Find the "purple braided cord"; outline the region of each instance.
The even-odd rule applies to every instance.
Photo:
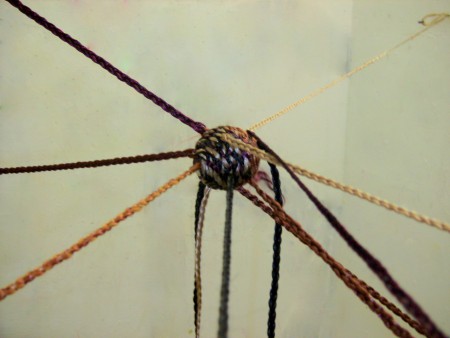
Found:
[[[103,58],[90,50],[72,37],[51,23],[18,0],[5,0],[9,3],[38,24],[45,28],[65,42],[96,63],[123,82],[127,84],[145,97],[153,102],[171,115],[190,127],[197,132],[201,134],[206,130],[206,126],[203,123],[195,121],[181,112],[171,105],[147,89],[138,82],[127,75],[115,67]]]

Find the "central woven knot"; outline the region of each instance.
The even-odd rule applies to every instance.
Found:
[[[227,189],[229,178],[232,177],[232,182],[234,188],[238,187],[250,181],[252,177],[256,174],[259,164],[259,158],[228,143],[221,138],[221,135],[228,134],[231,136],[251,145],[256,146],[258,142],[245,131],[237,127],[223,126],[207,130],[198,141],[195,148],[194,163],[200,163],[199,177],[204,184],[213,189]]]

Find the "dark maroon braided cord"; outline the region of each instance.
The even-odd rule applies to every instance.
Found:
[[[357,241],[330,211],[318,199],[303,183],[299,178],[279,156],[253,132],[249,131],[247,132],[258,140],[258,145],[261,149],[274,156],[290,175],[331,225],[347,243],[354,252],[358,254],[375,274],[384,284],[389,291],[390,291],[412,316],[416,318],[426,332],[428,337],[439,338],[446,338],[445,334],[441,331],[415,300],[401,287],[379,260],[374,257],[370,252]]]
[[[90,50],[72,37],[51,23],[18,0],[5,0],[9,3],[38,24],[45,28],[65,42],[96,63],[123,82],[127,84],[145,97],[153,102],[171,115],[201,134],[206,130],[206,126],[202,123],[195,121],[181,112],[171,105],[147,89],[138,82],[115,67],[103,58]]]
[[[44,165],[6,168],[0,168],[0,175],[9,174],[32,173],[48,171],[68,170],[86,168],[94,168],[103,166],[118,165],[166,160],[184,157],[191,157],[193,153],[193,149],[187,149],[182,151],[169,152],[154,154],[150,154],[116,158],[90,161]]]

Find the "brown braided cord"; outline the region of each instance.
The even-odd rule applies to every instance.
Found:
[[[318,182],[340,190],[392,211],[412,219],[418,222],[423,223],[444,231],[450,232],[450,224],[444,222],[405,208],[351,186],[343,184],[321,175],[312,172],[297,165],[286,162],[291,169],[296,173]],[[220,134],[220,138],[221,138],[230,144],[240,148],[274,164],[280,164],[278,160],[273,156],[260,149],[241,141],[226,134]]]
[[[347,273],[360,283],[363,288],[374,298],[376,299],[387,308],[403,320],[413,328],[419,333],[425,335],[425,330],[421,324],[402,311],[395,305],[388,300],[372,287],[352,273],[350,270],[346,269]],[[271,204],[275,201],[260,188],[254,180],[251,184],[257,192],[267,203]],[[285,212],[281,205],[277,201],[276,207],[276,211]]]
[[[417,321],[412,318],[407,314],[405,313],[399,308],[394,304],[389,301],[388,299],[383,296],[376,290],[365,282],[352,273],[351,271],[347,270],[347,272],[355,278],[358,279],[361,284],[367,291],[372,297],[376,299],[393,313],[399,317],[411,327],[415,329],[419,333],[426,336],[425,330],[421,324]]]
[[[67,249],[55,255],[36,268],[30,271],[12,283],[1,289],[0,290],[0,301],[13,294],[24,287],[31,282],[64,261],[69,259],[76,253],[91,243],[98,238],[114,228],[121,222],[138,212],[147,205],[168,190],[199,169],[199,165],[195,165],[178,176],[170,180],[155,191],[146,197],[125,210],[96,230],[81,239]]]
[[[275,220],[277,223],[281,224],[322,259],[345,284],[348,287],[382,320],[386,327],[390,329],[397,337],[413,337],[409,332],[398,324],[391,315],[384,310],[371,296],[364,286],[360,283],[358,279],[353,277],[344,266],[333,258],[319,243],[304,230],[300,224],[287,215],[278,203],[267,195],[270,207],[254,195],[244,188],[239,188],[238,191]]]
[[[0,175],[8,174],[31,173],[49,171],[68,170],[86,168],[94,168],[103,166],[118,165],[166,160],[184,157],[192,157],[194,149],[187,149],[181,151],[167,152],[155,154],[149,154],[115,158],[109,159],[76,162],[45,165],[31,166],[4,168],[0,168]]]

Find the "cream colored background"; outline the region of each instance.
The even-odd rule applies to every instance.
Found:
[[[322,1],[26,1],[31,7],[184,112],[211,127],[224,124],[248,127],[420,29],[416,22],[426,13],[450,10],[450,1]],[[438,218],[450,221],[449,90],[450,21],[446,21],[384,60],[257,132],[284,158]],[[193,211],[197,182],[193,176],[100,240],[0,304],[0,337],[193,337]],[[0,105],[0,162],[2,167],[97,159],[188,148],[194,146],[196,134],[2,1],[0,5]],[[0,177],[0,283],[2,287],[89,232],[191,165],[188,159],[165,162],[66,172]],[[319,196],[385,265],[446,332],[450,333],[449,235],[308,181]],[[277,337],[392,337],[389,331],[313,253],[286,232],[283,239]],[[234,218],[230,337],[265,337],[268,292],[270,280],[272,222],[240,196],[236,196]],[[224,194],[215,191],[207,211],[205,236],[203,337],[215,337],[218,305]],[[283,186],[289,212],[343,263],[387,296],[387,291],[341,241],[284,173]]]

